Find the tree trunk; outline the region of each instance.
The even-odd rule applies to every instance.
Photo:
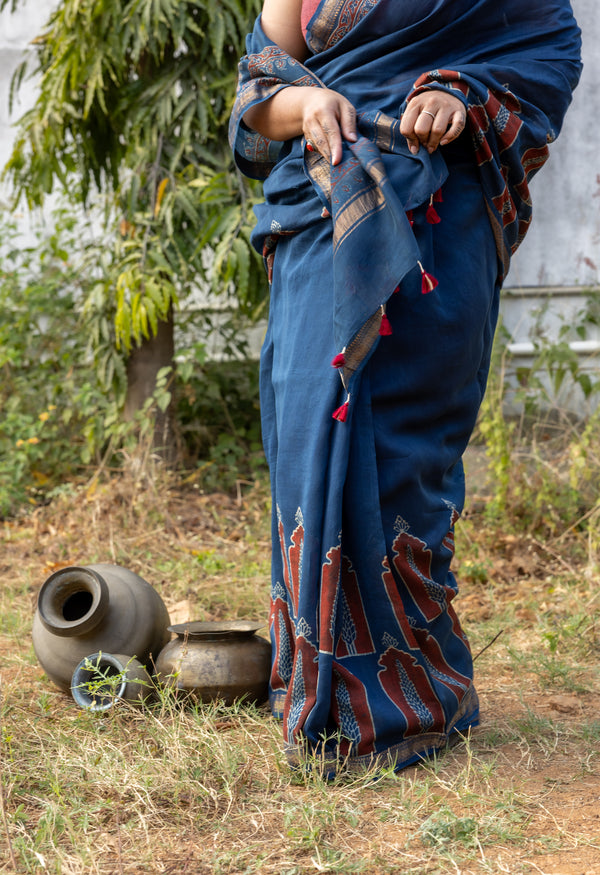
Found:
[[[127,375],[127,393],[124,414],[126,420],[132,420],[153,395],[156,388],[157,376],[161,368],[174,367],[174,319],[171,311],[167,320],[158,322],[157,335],[143,340],[140,346],[133,349],[127,361],[126,369]],[[153,407],[152,414],[154,418],[153,439],[153,449],[168,463],[173,463],[177,456],[175,433],[175,421],[172,400],[164,412],[157,406]]]

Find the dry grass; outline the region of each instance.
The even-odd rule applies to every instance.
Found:
[[[180,705],[165,692],[157,704],[138,712],[123,705],[99,716],[79,710],[71,699],[51,687],[34,657],[29,628],[39,585],[57,566],[104,561],[131,567],[159,589],[175,620],[266,616],[269,552],[266,489],[256,486],[235,498],[203,494],[191,484],[176,487],[160,475],[132,474],[85,486],[20,520],[5,523],[0,546],[2,634],[0,640],[2,695],[0,872],[108,875],[152,873],[368,873],[372,875],[443,873],[543,873],[565,875],[600,873],[600,810],[598,806],[600,759],[598,579],[588,556],[568,547],[488,529],[476,513],[466,520],[459,533],[458,557],[464,580],[459,606],[476,653],[483,722],[467,740],[438,759],[396,775],[340,777],[327,785],[316,770],[290,773],[280,750],[280,728],[264,708]]]

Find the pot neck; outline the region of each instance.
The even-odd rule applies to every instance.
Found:
[[[46,580],[40,591],[38,599],[38,610],[41,621],[47,630],[62,637],[80,636],[87,633],[96,627],[104,617],[108,609],[109,595],[108,585],[102,576],[96,571],[86,567],[73,566],[58,570]]]

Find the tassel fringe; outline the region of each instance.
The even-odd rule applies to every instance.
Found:
[[[430,292],[438,286],[439,282],[433,275],[425,271],[420,261],[418,261],[419,268],[420,268],[422,276],[422,281],[421,290],[422,294],[426,294]]]
[[[384,336],[389,336],[393,333],[391,325],[386,313],[382,305],[382,314],[380,326],[379,331],[379,335]]]
[[[426,220],[430,225],[439,224],[441,221],[440,217],[432,203],[430,203],[426,211]]]
[[[441,200],[441,194],[439,188],[437,192],[431,195],[429,204],[426,211],[426,221],[430,224],[437,224],[441,222],[441,219],[433,205],[436,200],[438,193]]]
[[[438,224],[441,220],[433,204],[443,201],[441,189],[437,189],[431,196],[426,212],[426,219],[429,224]],[[421,290],[422,294],[428,294],[440,284],[436,277],[426,271],[420,261],[417,261],[422,277]],[[349,410],[350,394],[348,394],[345,402],[333,412],[332,418],[341,422],[346,422]],[[379,332],[380,336],[389,336],[393,334],[392,327],[383,305]],[[331,364],[334,368],[342,368],[346,365],[344,349],[332,359]],[[414,223],[413,210],[407,210],[406,215],[411,227]],[[394,294],[400,291],[400,285],[394,289]]]
[[[347,418],[349,406],[350,399],[350,395],[348,394],[346,401],[339,407],[333,412],[332,417],[337,420],[341,422],[345,422]]]

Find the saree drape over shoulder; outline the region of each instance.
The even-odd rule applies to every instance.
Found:
[[[261,358],[261,403],[264,445],[271,472],[274,544],[270,625],[273,654],[270,707],[282,720],[290,762],[312,751],[333,771],[339,763],[403,767],[438,749],[479,721],[470,647],[451,603],[458,588],[451,570],[454,525],[464,504],[463,457],[485,389],[501,283],[532,218],[528,180],[542,166],[560,127],[579,75],[579,32],[567,0],[305,0],[301,16],[310,57],[302,64],[268,41],[258,18],[241,61],[238,94],[231,121],[231,141],[239,168],[250,177],[264,179],[265,203],[258,208],[254,244],[264,255],[271,287],[269,324]],[[344,144],[342,162],[333,168],[300,137],[284,143],[271,142],[244,125],[243,114],[281,89],[300,85],[335,89],[349,99],[358,111],[358,141]],[[457,141],[432,153],[411,154],[399,129],[405,102],[423,89],[447,89],[464,103],[468,127]]]

